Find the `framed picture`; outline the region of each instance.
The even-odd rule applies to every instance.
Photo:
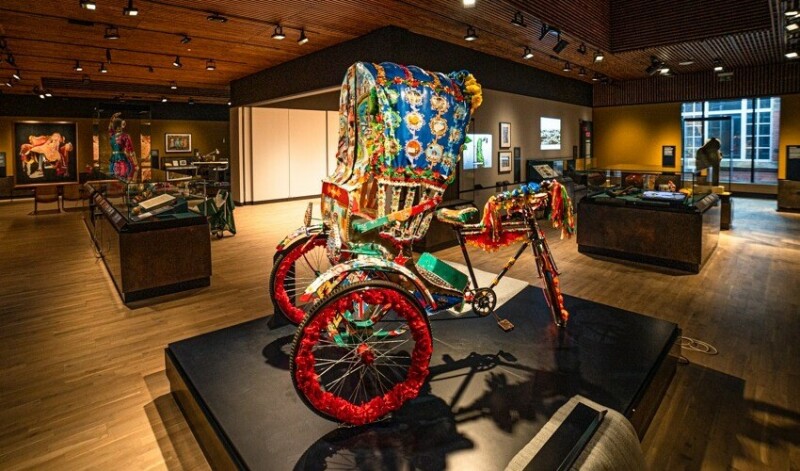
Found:
[[[498,151],[498,173],[501,174],[510,173],[512,167],[511,163],[512,153],[511,151]]]
[[[510,148],[511,144],[510,136],[510,132],[511,124],[506,122],[500,122],[500,137],[499,148]]]
[[[174,167],[178,167],[179,165],[179,161],[177,160],[172,160],[172,166]]]
[[[561,150],[561,122],[560,118],[556,118],[540,117],[540,150]]]
[[[175,133],[165,133],[165,153],[187,153],[191,152],[192,146],[192,135],[189,133],[183,133],[179,134]]]
[[[676,146],[662,146],[662,167],[674,167],[676,159]]]
[[[187,165],[187,161],[185,160],[180,160],[179,162],[180,166],[185,166]]]
[[[62,183],[78,183],[77,158],[77,126],[75,122],[52,122],[24,121],[15,123],[14,129],[15,171],[15,185],[46,185]]]

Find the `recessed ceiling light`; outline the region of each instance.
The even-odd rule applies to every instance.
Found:
[[[475,6],[476,4],[476,0],[463,0],[463,7],[468,8],[476,7]]]
[[[305,33],[304,29],[302,30],[301,31],[300,36],[297,42],[299,44],[297,45],[302,45],[306,44],[309,40]]]
[[[123,10],[123,14],[126,16],[138,16],[139,11],[138,10],[133,4],[133,0],[129,0],[128,5]]]
[[[798,52],[796,51],[790,51],[785,54],[785,57],[789,59],[794,59],[798,58]]]
[[[478,39],[478,38],[477,34],[475,30],[472,26],[468,26],[467,29],[466,36],[465,34],[464,39],[467,41],[474,41]]]
[[[80,0],[79,4],[80,4],[81,8],[89,10],[96,10],[97,5],[96,4],[93,0]]]
[[[214,60],[212,59],[208,59],[206,63],[206,70],[210,71],[214,71],[216,69],[216,65]]]
[[[228,20],[228,18],[218,13],[214,12],[207,16],[207,20],[210,21],[220,23],[226,23]]]
[[[272,35],[271,36],[272,39],[278,40],[282,40],[286,37],[280,25],[276,25],[276,26]]]
[[[793,23],[788,23],[785,27],[786,30],[789,31],[795,31],[799,29],[800,29],[800,24],[799,24],[796,22],[791,22]]]
[[[172,64],[172,65],[177,68],[181,68],[182,66],[179,55],[178,57],[177,55]]]

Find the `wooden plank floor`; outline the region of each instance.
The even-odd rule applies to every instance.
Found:
[[[163,349],[168,343],[270,314],[267,281],[276,242],[301,221],[305,203],[301,201],[236,208],[237,236],[212,241],[213,274],[211,287],[130,306],[122,305],[102,263],[95,256],[80,212],[31,216],[32,201],[0,201],[0,469],[209,469],[171,396],[164,372]],[[800,469],[800,215],[775,212],[775,201],[735,199],[734,230],[722,233],[718,249],[699,275],[688,275],[579,255],[574,239],[561,241],[555,232],[548,232],[565,293],[676,322],[686,335],[712,343],[721,351],[716,357],[687,351],[690,364],[681,367],[642,444],[651,469]],[[497,271],[511,254],[507,249],[494,254],[473,253],[476,267]],[[526,255],[509,274],[536,283],[532,259]],[[462,261],[456,248],[438,253],[444,259]]]

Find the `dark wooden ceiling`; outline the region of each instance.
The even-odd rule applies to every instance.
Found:
[[[31,94],[36,87],[48,87],[56,96],[156,100],[164,96],[172,100],[222,104],[228,101],[230,81],[357,37],[389,24],[551,72],[590,82],[595,72],[619,82],[644,78],[653,55],[680,74],[711,70],[713,61],[719,57],[728,68],[784,62],[785,42],[782,0],[587,0],[578,3],[571,0],[530,1],[514,0],[478,0],[475,8],[463,8],[461,0],[133,0],[140,15],[132,17],[122,15],[128,0],[98,0],[95,12],[80,8],[79,0],[3,0],[0,4],[0,34],[4,60],[11,54],[16,65],[4,61],[0,69],[0,85],[5,93]],[[553,34],[539,39],[543,22],[558,28],[569,45],[559,53],[552,51],[557,39]],[[17,67],[22,78],[10,88],[3,85]],[[475,42],[464,41],[467,25],[474,27],[479,37]],[[206,19],[212,12],[226,16],[229,21],[217,24]],[[116,26],[120,39],[104,39],[107,27]],[[281,41],[270,38],[279,23],[287,37]],[[526,27],[513,26],[510,21],[520,11]],[[592,60],[595,50],[601,50],[607,58],[598,65]],[[536,55],[531,61],[521,58],[525,45]],[[302,46],[296,43],[302,29],[310,41]],[[216,70],[205,70],[208,59],[215,61]],[[81,73],[73,70],[77,60],[85,68]],[[108,74],[99,73],[101,63],[106,63]],[[571,72],[561,71],[566,61],[571,64]],[[678,66],[678,62],[693,59],[692,65]],[[182,68],[171,65],[179,55]],[[582,66],[587,75],[577,75]],[[586,53],[578,51],[583,42]]]

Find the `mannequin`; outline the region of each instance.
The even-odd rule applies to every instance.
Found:
[[[131,138],[125,131],[126,124],[125,120],[121,119],[121,113],[115,113],[111,119],[108,128],[112,153],[110,160],[110,175],[114,175],[127,181],[132,180],[137,170],[136,157]]]
[[[712,186],[719,186],[719,180],[720,163],[723,157],[720,150],[721,144],[717,138],[710,138],[696,153],[696,168],[695,175],[706,177],[708,167],[712,167]]]

